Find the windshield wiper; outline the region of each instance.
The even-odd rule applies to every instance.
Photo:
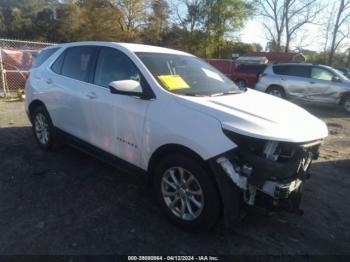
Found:
[[[211,94],[210,97],[222,96],[227,95],[234,94],[243,93],[239,91],[228,91],[226,92],[220,92]]]
[[[183,95],[190,96],[199,97],[203,97],[208,95],[204,95],[195,93],[183,93]]]

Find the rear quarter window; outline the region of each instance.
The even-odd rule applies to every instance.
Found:
[[[247,73],[259,74],[263,72],[265,70],[266,66],[267,65],[243,65],[238,68],[238,72]]]
[[[34,64],[33,62],[32,68],[36,68],[40,66],[50,57],[60,48],[56,47],[58,48],[52,48],[46,49],[41,51],[38,56],[34,59]]]

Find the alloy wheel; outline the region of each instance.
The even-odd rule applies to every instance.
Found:
[[[161,190],[164,201],[166,205],[175,216],[183,220],[190,221],[197,219],[200,215],[203,209],[204,205],[204,196],[203,191],[196,177],[187,170],[181,167],[172,167],[165,171],[162,177],[161,186]]]
[[[44,114],[40,113],[36,114],[34,122],[35,130],[35,134],[38,140],[42,145],[46,145],[49,141],[49,135],[50,137],[49,130],[49,126],[48,121]]]

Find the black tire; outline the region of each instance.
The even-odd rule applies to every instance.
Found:
[[[342,103],[341,104],[344,110],[348,113],[350,113],[350,94],[346,95],[342,100]]]
[[[54,134],[54,130],[51,119],[45,107],[43,106],[37,106],[31,113],[32,127],[34,136],[40,148],[46,151],[50,151],[54,149],[57,143],[56,142],[55,136]],[[47,125],[47,135],[47,139],[42,139],[41,140],[40,135],[38,130],[44,126]],[[44,124],[42,125],[40,124],[40,120]],[[45,137],[46,137],[43,133],[40,134]]]
[[[155,169],[153,176],[153,183],[155,190],[156,197],[164,211],[174,224],[184,229],[193,231],[208,230],[214,226],[218,220],[221,210],[221,202],[214,180],[210,177],[202,163],[200,161],[188,154],[173,154],[165,157],[160,160]],[[195,184],[199,183],[201,191],[203,194],[203,206],[200,213],[195,219],[189,220],[183,219],[174,214],[172,210],[168,206],[162,191],[164,186],[163,177],[165,177],[167,171],[172,168],[182,168],[191,173],[196,179]],[[186,199],[190,202],[191,198],[195,196],[193,194]],[[182,199],[178,201],[179,206],[184,203]],[[189,211],[189,209],[186,205],[188,201],[185,201],[186,210]],[[193,208],[193,202],[192,204],[191,211]]]
[[[267,93],[274,96],[284,99],[286,98],[286,96],[285,92],[283,88],[279,86],[271,86],[266,90],[266,94]]]
[[[236,85],[240,88],[242,89],[246,87],[247,87],[247,85],[246,81],[242,79],[239,79],[235,81]]]

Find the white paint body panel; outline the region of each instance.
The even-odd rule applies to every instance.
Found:
[[[162,146],[170,144],[182,145],[194,151],[205,160],[218,155],[236,147],[234,143],[224,135],[223,128],[248,136],[278,141],[305,142],[323,138],[327,136],[327,129],[324,123],[301,108],[284,100],[251,90],[241,94],[213,97],[198,97],[178,96],[167,91],[162,88],[143,64],[134,52],[153,52],[191,55],[179,51],[163,48],[132,44],[123,44],[100,42],[85,42],[60,45],[63,47],[38,68],[32,70],[26,85],[26,111],[31,101],[40,100],[46,105],[55,126],[75,136],[141,168],[147,170],[150,158],[155,151]],[[156,98],[151,100],[142,100],[135,97],[116,94],[111,94],[108,89],[58,75],[49,69],[52,64],[65,48],[78,45],[91,45],[112,47],[121,51],[129,57],[139,69],[155,94]],[[52,80],[52,84],[47,84],[48,79]]]
[[[250,89],[245,92],[246,93],[215,97],[183,97],[179,98],[180,103],[187,105],[196,110],[202,111],[218,119],[222,124],[223,128],[236,132],[243,135],[275,141],[298,142],[305,142],[325,138],[328,134],[327,126],[323,122],[300,107],[292,103],[285,100]]]

